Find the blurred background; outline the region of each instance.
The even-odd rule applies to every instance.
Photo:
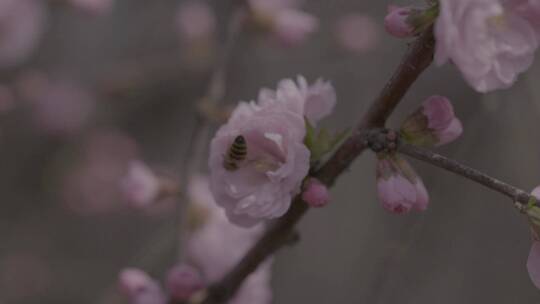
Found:
[[[226,30],[235,1],[171,0],[0,0],[0,303],[93,303],[100,304],[127,303],[117,292],[117,273],[126,266],[140,267],[159,279],[174,261],[177,232],[174,198],[147,208],[137,208],[125,196],[120,185],[132,160],[141,160],[154,170],[173,179],[181,178],[188,145],[199,111],[196,103],[205,93],[213,67],[225,50]],[[339,180],[332,192],[333,200],[328,207],[311,211],[300,224],[301,243],[278,252],[273,275],[274,303],[539,303],[540,293],[529,280],[525,266],[530,244],[528,225],[506,198],[452,174],[412,161],[430,191],[431,203],[426,212],[399,216],[386,212],[375,199],[374,156],[366,152]],[[278,80],[302,74],[311,82],[320,77],[331,80],[338,94],[338,106],[324,125],[337,131],[355,123],[389,78],[405,50],[408,41],[394,38],[384,32],[383,20],[389,1],[309,0],[300,8],[318,19],[318,28],[299,41],[291,41],[264,31],[249,29],[242,31],[231,52],[227,65],[225,105],[234,105],[237,101],[254,99],[260,87],[274,87]],[[540,109],[539,62],[510,89],[482,96],[474,92],[451,65],[430,68],[411,89],[388,124],[397,127],[404,117],[427,97],[433,94],[447,95],[454,103],[465,130],[461,139],[442,148],[440,152],[527,190],[540,184],[540,143],[537,139]]]

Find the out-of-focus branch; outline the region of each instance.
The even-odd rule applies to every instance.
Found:
[[[383,89],[380,95],[372,104],[352,134],[323,167],[311,174],[330,187],[339,175],[367,148],[363,134],[372,128],[383,126],[389,116],[410,87],[419,76],[432,62],[434,43],[432,29],[430,28],[419,37],[412,45],[388,83]],[[226,303],[235,293],[249,274],[256,270],[261,263],[286,243],[294,227],[308,210],[308,206],[297,196],[286,214],[271,224],[260,240],[254,245],[234,268],[221,280],[210,286],[206,297],[202,303],[207,304]]]
[[[226,91],[226,74],[229,61],[234,48],[242,31],[245,17],[245,7],[241,2],[232,14],[228,25],[225,44],[216,63],[213,71],[205,94],[197,103],[197,110],[195,120],[189,140],[187,144],[187,150],[184,158],[182,172],[180,177],[182,186],[181,193],[185,193],[188,178],[197,173],[203,161],[212,124],[212,119],[206,116],[200,110],[202,104],[211,107],[216,107],[223,101]],[[177,215],[180,223],[186,223],[186,220],[180,217],[188,213],[181,209],[187,204],[178,203]],[[181,258],[181,250],[177,253]],[[180,228],[179,231],[186,230]]]

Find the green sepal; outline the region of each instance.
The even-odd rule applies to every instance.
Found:
[[[305,119],[306,131],[306,135],[304,139],[304,143],[311,152],[310,161],[313,163],[318,161],[325,155],[333,150],[349,133],[349,129],[344,130],[335,134],[331,134],[327,129],[323,128],[317,133],[314,127],[306,117]]]

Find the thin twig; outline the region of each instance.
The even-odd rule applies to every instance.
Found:
[[[457,161],[423,148],[403,143],[398,145],[397,151],[411,157],[428,163],[474,181],[486,187],[496,191],[512,199],[512,202],[519,202],[526,205],[532,197],[529,193],[510,184],[506,183],[476,169],[467,166]]]
[[[330,187],[339,175],[347,169],[351,164],[366,148],[362,135],[369,129],[383,125],[396,106],[417,78],[432,62],[434,41],[431,27],[419,37],[411,46],[404,59],[378,97],[372,104],[353,133],[322,168],[316,171],[313,175]],[[249,274],[256,270],[258,266],[267,258],[274,253],[286,243],[294,227],[308,210],[308,206],[297,196],[292,203],[291,207],[286,214],[271,225],[259,241],[253,246],[233,269],[221,280],[210,286],[207,297],[202,303],[209,304],[224,303],[232,297]]]
[[[226,75],[229,62],[235,46],[243,29],[245,14],[245,7],[241,2],[237,9],[233,12],[227,28],[226,41],[223,49],[216,63],[205,94],[198,103],[204,102],[212,106],[216,106],[223,102],[226,92]],[[187,151],[184,158],[182,174],[180,178],[182,187],[181,192],[185,198],[185,191],[189,177],[197,173],[203,161],[212,124],[212,121],[202,113],[197,110],[194,124],[187,146]],[[177,208],[178,223],[184,225],[187,221],[183,218],[187,213],[184,209],[186,204],[178,201]],[[178,256],[181,258],[182,251],[178,249]],[[186,231],[181,226],[177,231]],[[185,237],[181,235],[179,242]]]

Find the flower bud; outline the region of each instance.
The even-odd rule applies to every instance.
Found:
[[[160,183],[158,178],[150,168],[144,163],[135,159],[129,163],[127,172],[121,181],[121,190],[128,202],[136,207],[144,207],[149,205],[157,199],[160,191]]]
[[[179,264],[168,271],[166,282],[166,286],[171,296],[174,300],[183,301],[190,299],[192,295],[202,288],[203,288],[204,284],[203,279],[200,272],[192,266],[185,264]]]
[[[134,268],[126,268],[119,273],[119,286],[121,290],[129,300],[132,303],[157,304],[161,304],[166,302],[165,296],[159,284],[142,270]]]
[[[410,143],[421,146],[438,146],[446,144],[454,140],[462,134],[463,128],[461,122],[455,115],[451,102],[446,97],[434,95],[428,98],[415,112],[408,116],[401,126],[401,132],[405,140]]]
[[[384,21],[386,31],[393,36],[399,38],[405,38],[413,36],[415,32],[415,28],[413,26],[409,21],[409,17],[414,10],[410,7],[401,7],[392,5],[388,7],[388,13],[385,18]]]
[[[400,214],[409,212],[412,208],[421,211],[426,210],[429,200],[428,193],[422,181],[409,164],[403,159],[395,155],[380,155],[377,164],[377,187],[378,197],[380,202],[384,208],[393,213]]]
[[[305,189],[302,194],[302,198],[306,203],[312,207],[323,207],[327,205],[330,199],[328,188],[318,180],[314,178],[309,178],[305,184]]]

